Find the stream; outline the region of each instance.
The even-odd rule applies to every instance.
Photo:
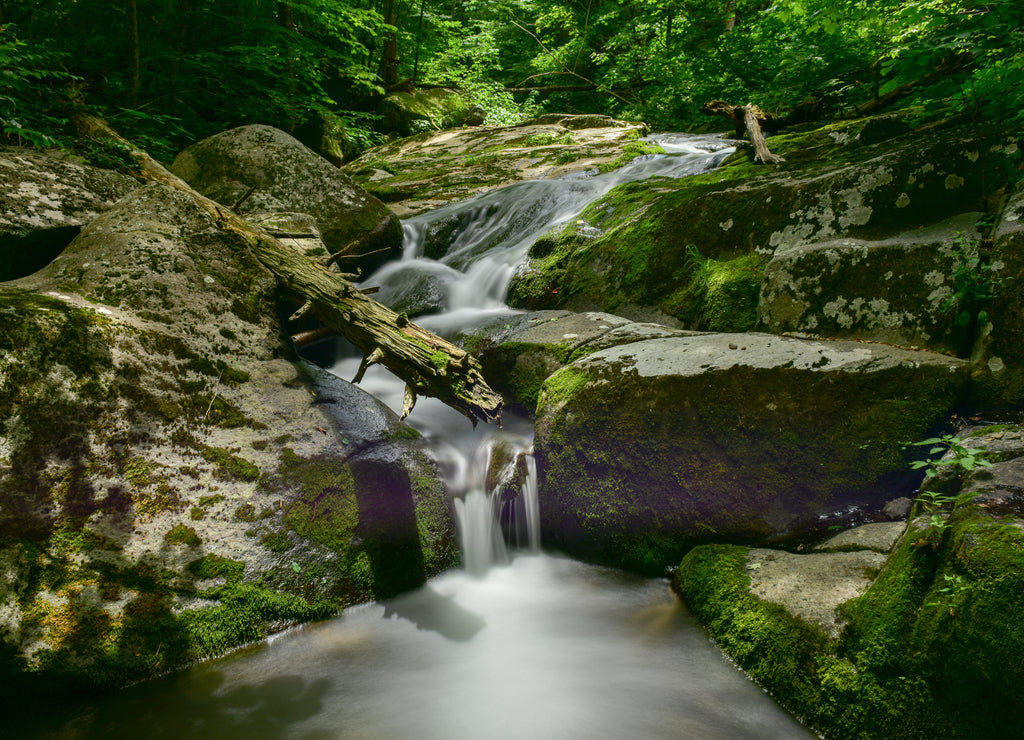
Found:
[[[546,554],[539,549],[536,472],[532,464],[532,426],[528,419],[506,417],[503,431],[481,425],[475,431],[465,418],[433,399],[420,399],[409,420],[424,436],[453,494],[464,568],[431,579],[423,588],[389,601],[355,606],[331,621],[297,627],[225,657],[145,683],[76,710],[73,716],[37,718],[18,738],[259,738],[413,740],[663,738],[750,740],[816,737],[781,709],[722,654],[670,590],[667,579],[647,579]],[[414,320],[447,337],[511,312],[504,303],[506,286],[534,240],[554,225],[567,221],[617,184],[650,176],[681,177],[711,169],[733,149],[715,136],[667,134],[654,137],[669,154],[642,157],[615,172],[520,183],[405,220],[404,259],[385,267],[365,283],[382,287],[379,298],[386,303],[413,289],[427,276],[444,295],[444,310]],[[500,497],[483,489],[494,445],[512,446],[524,458],[526,471],[508,528],[499,526]],[[400,411],[404,385],[381,368],[371,368],[361,386]],[[449,249],[439,261],[424,257],[424,242],[432,225],[445,220]],[[331,371],[352,379],[360,360],[354,350],[340,348]]]

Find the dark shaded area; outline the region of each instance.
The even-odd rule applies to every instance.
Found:
[[[81,226],[69,226],[35,231],[20,235],[0,235],[0,282],[12,280],[30,275],[51,263],[71,243],[81,230]]]
[[[456,603],[453,596],[444,596],[431,589],[429,585],[414,592],[397,597],[385,604],[385,617],[398,616],[415,624],[418,629],[426,631],[433,631],[452,641],[468,642],[486,626],[486,620]]]
[[[270,740],[295,736],[290,727],[321,713],[330,685],[326,679],[310,681],[296,675],[277,676],[258,683],[243,684],[225,690],[225,673],[211,670],[198,679],[189,673],[165,677],[134,688],[103,702],[61,710],[33,708],[16,712],[4,735],[11,740],[35,738],[61,738],[67,740],[142,737],[159,740],[240,738]],[[304,740],[324,740],[334,735],[325,731],[312,731],[299,736]]]

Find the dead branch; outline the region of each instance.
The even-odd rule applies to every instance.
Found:
[[[186,183],[122,137],[103,120],[85,112],[77,112],[71,119],[81,134],[95,139],[112,139],[127,147],[138,166],[137,176],[145,181],[162,183],[186,193],[202,209],[216,219],[221,227],[238,235],[258,260],[277,277],[280,290],[297,303],[310,303],[312,313],[329,328],[342,335],[365,352],[364,365],[381,364],[407,383],[405,416],[410,411],[417,395],[434,396],[475,422],[479,419],[500,424],[502,397],[487,386],[477,360],[460,348],[409,321],[406,317],[371,299],[342,276],[281,243],[262,229],[246,221],[229,209],[197,193]]]

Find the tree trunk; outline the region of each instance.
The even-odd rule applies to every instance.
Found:
[[[129,104],[131,108],[137,107],[140,87],[140,51],[137,0],[127,0],[130,64]]]
[[[143,152],[134,148],[99,118],[80,111],[71,118],[80,134],[93,138],[111,138],[131,147],[131,154],[139,166],[138,176],[143,180],[163,183],[187,193],[198,206],[215,218],[221,227],[239,235],[257,259],[277,277],[280,289],[297,303],[308,302],[317,318],[364,351],[364,360],[354,381],[358,383],[368,366],[381,363],[407,384],[403,419],[411,411],[417,395],[436,397],[476,423],[477,419],[499,423],[503,398],[487,386],[477,360],[463,350],[409,321],[406,317],[371,299],[342,276],[286,246],[260,228],[247,222],[227,208],[197,193],[186,183]]]
[[[762,163],[777,163],[785,161],[783,158],[769,151],[762,130],[762,125],[770,119],[768,115],[754,104],[750,103],[744,106],[734,106],[724,101],[714,100],[703,105],[700,111],[708,115],[721,115],[730,119],[734,125],[736,138],[740,139],[747,133],[755,150],[755,162]]]
[[[379,75],[385,87],[390,88],[398,83],[397,28],[388,31],[383,46],[383,51],[380,66]],[[393,27],[397,27],[398,12],[398,0],[384,0],[382,15],[384,23]]]

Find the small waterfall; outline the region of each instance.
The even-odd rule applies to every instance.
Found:
[[[476,448],[473,465],[461,466],[466,487],[464,495],[455,499],[454,506],[465,571],[475,576],[483,576],[492,566],[509,564],[511,551],[522,549],[535,553],[540,551],[540,522],[536,467],[529,439],[507,434],[495,434]]]
[[[382,267],[364,283],[379,288],[378,300],[406,312],[426,328],[448,338],[501,314],[517,313],[505,305],[508,283],[537,238],[550,229],[575,217],[590,203],[620,184],[653,176],[677,178],[712,170],[734,149],[732,143],[713,135],[662,134],[649,138],[663,147],[668,154],[637,157],[632,163],[608,173],[580,172],[560,179],[521,182],[405,219],[403,259]],[[445,475],[453,499],[465,570],[479,577],[493,566],[509,563],[511,550],[540,551],[540,516],[536,466],[532,452],[532,422],[505,416],[506,427],[521,426],[519,433],[478,430],[469,433],[465,419],[432,399],[422,399],[409,420],[430,441],[431,451]],[[396,410],[401,408],[404,384],[385,371],[372,368],[361,385]],[[332,370],[341,377],[352,378],[360,361],[356,356],[338,362]]]

